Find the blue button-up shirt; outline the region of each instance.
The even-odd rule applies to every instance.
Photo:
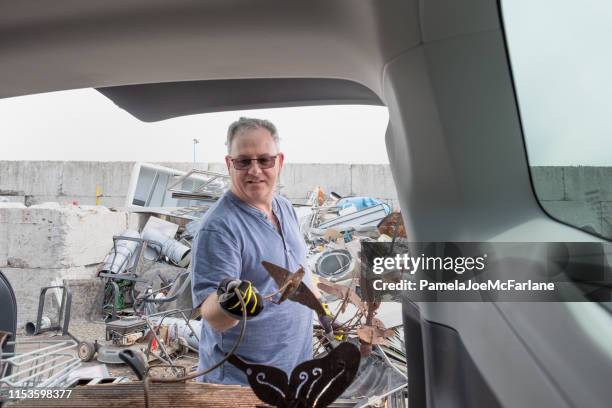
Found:
[[[267,261],[295,272],[302,265],[306,267],[306,246],[300,231],[297,217],[290,202],[279,196],[273,197],[272,210],[279,222],[280,233],[263,212],[245,203],[229,190],[206,212],[194,241],[192,257],[192,295],[194,307],[198,307],[217,287],[223,278],[250,280],[263,296],[278,291],[278,287],[260,262]],[[283,370],[289,375],[294,367],[301,362],[312,358],[312,311],[303,305],[288,300],[279,305],[265,300],[263,311],[257,316],[248,320],[245,336],[236,353],[240,357],[249,362],[274,366]],[[199,352],[200,358],[199,369],[207,368],[219,361],[233,346],[238,338],[241,323],[222,333],[216,331],[204,321],[202,325]],[[248,384],[245,375],[230,363],[226,363],[200,379],[206,382],[225,384]],[[303,282],[311,286],[311,276],[307,269]]]

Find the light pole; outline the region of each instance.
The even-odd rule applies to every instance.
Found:
[[[196,146],[199,142],[199,140],[195,138],[193,140],[193,166],[194,170],[196,166]]]

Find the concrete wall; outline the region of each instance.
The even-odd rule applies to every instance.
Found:
[[[26,322],[35,318],[38,304],[38,296],[42,287],[60,284],[65,280],[72,281],[91,281],[96,275],[98,266],[112,247],[112,236],[138,225],[139,215],[113,211],[101,206],[64,206],[57,203],[48,203],[26,207],[19,203],[0,203],[0,269],[10,282],[15,292],[18,305],[18,325],[22,326]],[[76,285],[70,285],[74,292],[72,312],[73,318],[89,318],[92,308],[101,306],[101,299],[94,300],[91,294],[97,292],[76,290]]]
[[[123,207],[134,162],[90,162],[0,161],[0,197],[29,205],[50,201],[64,203],[95,204],[96,186],[100,186],[102,193],[101,204],[111,207]],[[579,226],[589,226],[599,233],[612,237],[612,167],[532,167],[532,173],[537,194],[545,209],[553,216]],[[281,176],[284,194],[295,202],[301,202],[305,200],[309,191],[319,184],[327,192],[334,191],[342,195],[367,195],[397,203],[397,195],[388,165],[338,164],[287,164]],[[197,168],[226,173],[225,165],[220,163],[198,163]],[[191,170],[193,163],[158,163],[165,166],[183,170]]]
[[[101,204],[110,207],[122,207],[124,203],[134,162],[60,162],[0,161],[0,197],[29,205],[51,201],[63,203],[95,204],[96,186],[100,186],[102,194]],[[287,164],[281,175],[281,182],[284,186],[282,193],[295,202],[303,202],[314,187],[321,186],[327,192],[334,191],[341,195],[367,195],[397,203],[397,196],[388,165],[334,164]],[[197,163],[197,169],[226,173],[225,165],[221,163]],[[156,163],[164,166],[182,170],[190,170],[194,163]]]
[[[608,237],[612,237],[612,167],[598,167],[578,166],[576,167],[532,167],[532,175],[537,195],[543,207],[551,216],[576,226],[592,228],[596,232]]]

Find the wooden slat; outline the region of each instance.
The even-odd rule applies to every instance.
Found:
[[[152,383],[150,387],[150,407],[229,407],[236,408],[266,406],[255,395],[249,387],[188,382],[189,383]],[[131,382],[133,383],[103,384],[75,387],[69,399],[51,399],[23,400],[11,406],[23,408],[28,407],[85,407],[89,408],[102,407],[106,408],[125,407],[145,407],[144,398],[144,388],[142,382]]]

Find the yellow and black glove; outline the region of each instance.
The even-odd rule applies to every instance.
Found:
[[[220,307],[235,318],[242,319],[243,315],[242,304],[233,289],[238,288],[243,298],[246,308],[247,319],[258,315],[263,309],[263,300],[257,289],[253,286],[251,282],[246,280],[232,279],[223,279],[220,283],[217,289],[218,300]]]
[[[345,335],[341,329],[339,329],[339,326],[335,321],[332,325],[333,316],[327,304],[323,302],[320,303],[325,311],[325,316],[319,316],[319,322],[322,328],[324,329],[325,333],[334,333],[335,340],[341,341],[345,339]]]

